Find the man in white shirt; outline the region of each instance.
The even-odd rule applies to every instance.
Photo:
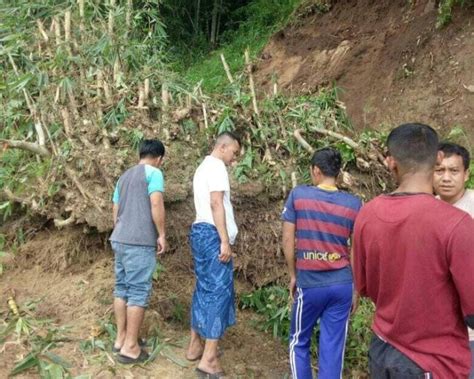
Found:
[[[192,300],[191,319],[191,339],[186,355],[187,359],[193,361],[201,359],[196,370],[199,376],[209,378],[218,378],[225,376],[218,358],[218,342],[222,337],[228,327],[235,324],[235,313],[232,250],[230,246],[234,244],[238,231],[230,198],[230,186],[226,166],[230,166],[235,161],[240,149],[240,143],[237,136],[229,132],[224,132],[218,136],[212,153],[206,157],[196,170],[193,181],[194,201],[196,212],[196,219],[192,226],[190,234],[190,243],[192,251],[196,278],[196,285]],[[204,347],[201,339],[205,340]]]
[[[436,166],[434,174],[434,189],[439,198],[468,213],[474,218],[474,190],[466,189],[464,184],[469,180],[470,172],[469,168],[470,164],[470,154],[465,148],[457,144],[446,142],[442,142],[439,146],[438,150],[444,153],[444,157],[441,163]],[[469,329],[469,336],[472,358],[472,365],[470,379],[474,379],[474,330]]]

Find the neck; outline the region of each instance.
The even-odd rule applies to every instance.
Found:
[[[153,163],[154,163],[152,159],[148,158],[142,158],[144,159],[140,159],[139,164],[145,164],[152,165],[153,167]]]
[[[220,151],[215,150],[214,149],[210,155],[215,158],[222,160],[222,158],[219,152]]]
[[[393,192],[414,193],[422,193],[433,194],[433,180],[432,182],[433,173],[416,173],[406,173],[401,175],[398,188]]]
[[[441,200],[442,200],[450,204],[454,204],[458,201],[464,196],[466,189],[463,189],[461,192],[452,197],[444,198],[440,196]]]
[[[336,178],[326,177],[322,177],[317,183],[313,183],[317,186],[335,188],[337,188],[336,183]]]

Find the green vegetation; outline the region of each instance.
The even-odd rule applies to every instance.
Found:
[[[236,10],[233,16],[239,21],[237,30],[231,29],[223,33],[221,39],[221,47],[205,55],[192,51],[192,60],[187,59],[189,68],[185,69],[187,80],[192,83],[196,83],[202,80],[202,87],[209,92],[219,92],[227,85],[227,79],[223,70],[220,55],[223,54],[232,73],[241,71],[244,66],[244,59],[243,54],[245,50],[249,49],[251,59],[255,58],[267,43],[271,35],[283,26],[301,2],[301,0],[256,0]]]
[[[240,307],[244,309],[252,309],[263,318],[257,322],[257,327],[264,331],[272,333],[273,337],[281,339],[284,343],[288,343],[290,327],[291,307],[291,303],[287,289],[279,286],[271,286],[258,289],[248,294],[245,294],[240,297]],[[370,327],[374,310],[373,304],[368,299],[362,299],[356,313],[352,315],[350,325],[345,354],[345,366],[349,371],[356,370],[365,371],[367,366],[367,353],[372,332]],[[312,353],[317,360],[317,342],[319,334],[319,326],[317,326],[312,341]]]
[[[438,28],[442,28],[450,23],[452,19],[452,12],[454,7],[458,5],[463,6],[470,6],[474,5],[474,0],[440,0],[438,7],[438,17],[436,25]]]
[[[10,373],[13,376],[23,373],[28,370],[36,370],[41,378],[53,379],[70,378],[69,370],[72,365],[52,351],[56,348],[63,342],[69,339],[64,335],[68,328],[55,326],[50,320],[44,319],[38,319],[33,316],[38,302],[31,301],[26,303],[19,309],[12,294],[8,299],[9,312],[3,324],[0,328],[0,342],[4,343],[12,334],[16,340],[28,349],[28,354],[17,362]]]

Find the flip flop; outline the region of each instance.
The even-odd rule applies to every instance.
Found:
[[[225,372],[223,371],[218,372],[214,373],[210,373],[198,368],[195,369],[195,370],[199,379],[217,379],[224,378],[225,376]]]
[[[146,340],[142,338],[138,338],[138,343],[139,347],[146,347],[147,343],[147,341]],[[113,346],[112,347],[112,353],[119,353],[121,349],[122,348],[117,348]]]
[[[116,358],[119,363],[124,364],[137,364],[146,362],[149,358],[150,357],[148,353],[146,351],[142,350],[141,349],[140,355],[136,358],[129,357],[121,354],[117,354]]]

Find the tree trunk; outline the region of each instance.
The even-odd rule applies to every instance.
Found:
[[[214,0],[214,6],[213,6],[211,23],[210,40],[211,44],[215,47],[217,39],[216,31],[217,33],[217,20],[220,9],[219,11],[220,0]]]
[[[195,25],[194,23],[195,29],[195,34],[198,34],[199,32],[199,26],[200,8],[201,0],[197,0],[196,10],[195,17]]]

